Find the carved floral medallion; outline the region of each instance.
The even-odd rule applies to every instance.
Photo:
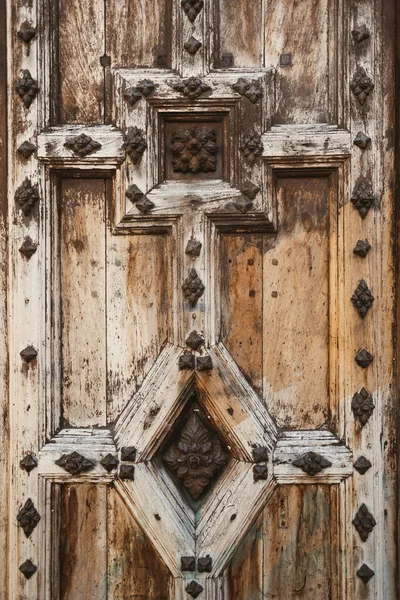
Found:
[[[193,76],[177,83],[173,84],[173,88],[192,100],[196,99],[204,93],[210,91],[211,87],[205,83],[199,78]]]
[[[202,129],[195,128],[173,131],[171,139],[172,167],[174,172],[181,172],[183,173],[212,172],[216,171],[217,165],[217,155],[216,131],[206,128]]]

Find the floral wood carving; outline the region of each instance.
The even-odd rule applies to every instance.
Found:
[[[190,21],[193,23],[203,8],[204,4],[204,0],[181,0],[181,5],[187,16]]]
[[[320,472],[326,468],[332,466],[332,463],[320,455],[314,452],[308,452],[295,461],[293,461],[293,465],[300,468],[309,475],[313,476]]]
[[[19,511],[17,515],[17,519],[20,527],[22,527],[26,537],[29,537],[37,525],[41,517],[35,507],[32,500],[28,498],[23,507]]]
[[[80,157],[84,157],[97,151],[101,147],[100,143],[94,140],[89,136],[83,133],[77,136],[71,136],[67,137],[64,146]]]
[[[375,526],[376,522],[374,518],[367,508],[365,504],[362,504],[359,509],[354,519],[353,518],[353,523],[360,536],[361,540],[365,542]]]
[[[178,440],[164,454],[163,459],[166,463],[179,477],[194,499],[198,499],[204,490],[227,463],[228,457],[222,448],[217,436],[206,428],[198,415],[194,412],[182,430]]]
[[[86,458],[77,452],[73,452],[71,453],[62,455],[55,463],[60,466],[71,474],[76,475],[89,470],[94,467],[94,462]]]
[[[240,149],[248,163],[253,167],[257,158],[261,156],[263,149],[263,145],[261,140],[261,136],[255,131],[253,131],[248,133],[243,137]]]
[[[368,96],[372,91],[374,89],[374,85],[371,79],[367,74],[363,67],[358,67],[356,71],[353,76],[350,86],[351,90],[358,100],[361,105],[364,104]]]
[[[189,129],[174,131],[171,138],[172,167],[174,172],[180,172],[185,173],[190,172],[194,173],[201,172],[211,172],[216,171],[217,165],[217,160],[216,156],[217,152],[216,135],[215,130],[194,128]]]
[[[29,559],[27,559],[20,565],[19,569],[26,579],[29,579],[36,573],[37,569],[36,565]]]
[[[233,89],[242,96],[246,97],[254,104],[258,102],[262,97],[263,93],[258,80],[251,80],[244,78],[239,78],[237,82],[231,86]]]
[[[20,185],[16,191],[15,196],[15,200],[22,210],[25,216],[28,216],[34,206],[39,200],[38,188],[37,185],[33,186],[31,182],[28,178],[25,178],[24,182]]]
[[[192,100],[196,99],[203,94],[211,90],[210,86],[206,84],[199,78],[193,76],[177,83],[173,84],[173,88]]]
[[[374,297],[365,281],[361,280],[351,298],[353,304],[362,318],[364,318],[371,307],[374,301]]]
[[[352,193],[351,200],[354,206],[358,211],[363,219],[365,218],[369,210],[373,205],[375,201],[375,196],[372,190],[372,186],[368,179],[362,176],[358,178]]]
[[[367,423],[374,410],[375,406],[373,402],[372,396],[364,387],[352,397],[352,402],[351,407],[355,418],[358,420],[362,427]]]
[[[185,50],[189,53],[194,56],[201,47],[202,43],[193,36],[192,36],[185,42],[184,46]]]
[[[366,584],[367,584],[370,579],[375,575],[374,571],[370,568],[364,563],[357,571],[356,573],[359,578]]]
[[[132,160],[133,164],[139,163],[143,154],[147,147],[147,143],[145,139],[143,131],[136,127],[129,127],[123,147]]]
[[[15,88],[18,94],[21,98],[26,108],[29,108],[39,91],[39,88],[36,81],[32,77],[29,70],[23,70],[22,76],[16,85]]]
[[[184,295],[192,305],[195,305],[199,298],[203,295],[205,288],[195,269],[191,269],[188,276],[184,282],[182,288]]]

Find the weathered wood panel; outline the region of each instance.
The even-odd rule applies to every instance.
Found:
[[[254,235],[242,236],[236,235],[221,235],[221,256],[220,261],[221,283],[221,339],[238,365],[257,391],[262,392],[262,291],[263,249],[262,235]]]
[[[224,574],[226,600],[263,600],[266,596],[263,595],[263,527],[263,512],[256,522],[250,530],[235,552]]]
[[[106,7],[106,37],[107,53],[111,58],[112,67],[138,68],[143,67],[171,67],[172,4],[172,0],[119,0],[109,0]]]
[[[294,0],[288,0],[284,2],[267,2],[265,12],[265,66],[276,68],[275,83],[275,114],[272,119],[273,123],[315,123],[328,121],[328,28],[329,24],[328,13],[328,0],[305,0],[301,2]],[[291,54],[291,64],[287,66],[282,65],[281,55]],[[334,36],[334,30],[330,29],[329,34]]]
[[[280,486],[264,511],[264,569],[263,598],[267,599],[326,600],[333,597],[332,586],[332,578],[334,574],[332,570],[337,550],[337,540],[332,534],[335,527],[334,511],[331,506],[331,495],[335,493],[330,486],[316,485],[305,486],[292,485],[290,486]],[[250,595],[245,600],[250,600]]]
[[[60,600],[81,600],[85,599],[102,600],[107,600],[107,541],[106,537],[107,501],[107,489],[105,485],[85,484],[64,484],[61,490],[61,523],[59,543],[60,577]]]
[[[106,194],[104,179],[63,179],[60,184],[59,210],[60,214],[60,246],[62,337],[62,390],[64,423],[75,426],[106,425],[106,280],[105,211]]]
[[[223,66],[223,54],[233,54],[233,67],[260,67],[262,59],[262,37],[261,0],[256,0],[249,2],[246,0],[239,0],[235,2],[228,0],[218,0],[216,8],[216,22],[218,26],[215,31],[215,49],[216,53],[215,60],[216,67]]]
[[[147,537],[135,521],[118,493],[111,487],[108,491],[108,568],[107,572],[108,580],[108,600],[127,600],[131,599],[156,600],[168,600],[171,583],[171,577],[169,572],[150,543]]]
[[[329,179],[322,177],[284,177],[276,179],[279,219],[278,237],[265,239],[266,249],[264,267],[264,363],[265,391],[268,407],[279,424],[288,428],[313,428],[323,426],[329,415],[329,250],[330,206]]]
[[[169,278],[169,250],[168,237],[161,235],[137,236],[115,236],[108,232],[107,239],[107,360],[108,382],[108,421],[112,421],[118,416],[153,364],[170,331]]]
[[[104,119],[104,69],[100,61],[105,49],[104,30],[104,0],[98,0],[59,0],[58,4],[59,18],[59,46],[58,50],[59,96],[55,103],[59,111],[58,120],[61,124],[70,123],[84,123],[101,124]]]

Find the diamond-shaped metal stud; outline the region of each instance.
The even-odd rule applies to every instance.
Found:
[[[188,276],[185,280],[182,289],[185,297],[186,297],[190,304],[195,305],[199,298],[203,295],[205,288],[195,269],[191,269]]]
[[[196,567],[196,563],[195,556],[185,556],[181,557],[181,570],[187,572],[194,572]]]
[[[32,24],[27,21],[25,21],[25,22],[21,24],[20,28],[17,33],[18,37],[28,44],[34,38],[36,34],[36,29]]]
[[[142,96],[136,87],[130,87],[124,92],[123,96],[127,103],[133,106],[142,98]]]
[[[365,474],[372,466],[371,462],[365,457],[361,455],[356,461],[353,466],[361,475]]]
[[[137,452],[136,447],[130,446],[128,447],[122,447],[121,450],[121,460],[124,461],[129,461],[134,462],[136,459]]]
[[[32,500],[28,498],[23,507],[18,511],[17,518],[19,525],[23,530],[26,536],[29,537],[37,525],[41,517],[35,507]]]
[[[256,196],[260,191],[260,187],[254,184],[250,181],[245,181],[241,189],[241,192],[246,196],[252,200],[254,200]]]
[[[204,339],[198,332],[194,330],[189,335],[186,340],[186,344],[193,350],[199,350],[203,343],[204,343]]]
[[[34,144],[28,141],[25,141],[19,146],[17,150],[19,154],[23,156],[26,160],[27,159],[34,153],[37,148]]]
[[[359,578],[366,584],[367,584],[370,579],[375,575],[375,572],[369,567],[364,563],[357,571],[356,573]]]
[[[353,304],[362,318],[364,318],[371,307],[374,301],[374,297],[367,284],[365,280],[361,280],[353,294],[351,300]]]
[[[23,182],[18,188],[15,193],[15,200],[22,210],[25,216],[28,216],[35,204],[39,201],[38,186],[36,185],[33,186],[31,182],[27,177]]]
[[[150,80],[148,79],[144,79],[137,84],[137,89],[143,96],[147,98],[154,91],[155,87],[154,83]]]
[[[260,480],[267,480],[268,478],[268,466],[266,465],[254,465],[253,468],[253,477],[255,482],[259,481]]]
[[[15,85],[15,89],[22,100],[25,107],[29,108],[40,90],[37,84],[37,81],[33,79],[29,70],[23,70],[22,77],[17,81],[19,82]]]
[[[185,589],[188,594],[194,598],[197,598],[203,590],[203,588],[200,584],[193,580],[190,583]]]
[[[362,368],[366,369],[372,362],[373,361],[373,357],[371,353],[365,349],[361,349],[355,356],[355,360],[358,365]]]
[[[94,153],[101,148],[101,144],[89,136],[82,132],[79,136],[68,136],[65,141],[64,146],[70,150],[74,154],[82,158]]]
[[[128,187],[125,193],[126,197],[132,202],[134,203],[141,199],[144,195],[144,193],[139,189],[137,185],[133,184],[132,185]]]
[[[197,562],[198,572],[200,573],[207,572],[211,572],[212,570],[212,559],[210,555],[208,555],[204,557],[200,557]]]
[[[368,241],[369,240],[358,240],[356,245],[353,250],[353,253],[363,258],[365,258],[371,248],[371,246]]]
[[[29,363],[35,359],[37,359],[36,358],[38,354],[37,350],[32,346],[28,346],[20,352],[20,355],[25,362]]]
[[[213,365],[212,360],[210,355],[206,355],[197,358],[197,370],[200,371],[208,371],[213,369]]]
[[[185,251],[186,254],[191,256],[195,256],[195,257],[199,256],[201,251],[202,245],[200,241],[194,239],[190,239],[187,243]]]
[[[121,465],[119,471],[119,476],[121,479],[130,480],[134,481],[134,477],[135,469],[134,465]]]
[[[351,32],[354,40],[358,43],[365,40],[365,39],[369,38],[370,34],[370,32],[365,24],[361,24],[363,25],[358,26]]]
[[[108,471],[106,472],[110,472],[113,470],[117,467],[119,463],[118,458],[110,453],[109,452],[102,460],[101,458],[100,464]]]
[[[136,202],[136,206],[139,211],[143,214],[148,214],[155,206],[155,204],[145,196],[143,196],[140,200]]]
[[[35,244],[29,236],[28,237],[27,236],[19,249],[20,253],[28,258],[29,259],[36,252],[37,248],[37,244]]]
[[[375,407],[373,401],[372,396],[364,387],[353,396],[351,407],[355,417],[360,423],[362,427],[366,424],[372,414]]]
[[[63,454],[55,463],[71,474],[76,475],[89,470],[95,466],[95,463],[77,452],[75,451],[69,454]]]
[[[187,353],[183,354],[179,357],[179,363],[178,365],[180,370],[193,370],[195,367],[195,357],[191,354],[185,354]]]
[[[357,146],[362,149],[366,149],[366,148],[369,144],[371,142],[371,138],[367,135],[362,132],[358,132],[355,137],[353,141],[353,143]]]
[[[240,197],[236,198],[235,198],[232,203],[233,207],[243,214],[247,213],[249,211],[253,208],[253,202],[249,199],[243,196]]]
[[[22,563],[19,568],[19,569],[26,579],[30,579],[36,572],[37,568],[34,564],[30,559],[28,559]]]
[[[309,452],[294,461],[293,460],[293,465],[300,468],[309,475],[313,476],[320,472],[326,468],[332,466],[331,462],[320,455],[314,452]]]
[[[187,16],[190,21],[194,22],[196,18],[203,8],[204,4],[204,0],[181,0],[181,5]]]
[[[185,42],[184,46],[185,50],[192,55],[195,55],[202,45],[202,43],[193,36],[192,36]]]
[[[31,454],[27,454],[20,462],[20,467],[28,472],[28,473],[37,467],[38,463],[36,458],[35,456]]]
[[[353,524],[358,532],[360,536],[361,540],[365,542],[375,526],[376,526],[376,522],[374,518],[367,508],[365,504],[362,504],[353,520]]]
[[[362,176],[358,178],[358,179],[352,193],[351,200],[354,206],[358,211],[360,215],[364,220],[368,212],[375,202],[375,196],[372,190],[372,186],[368,179]]]
[[[268,460],[268,450],[266,447],[262,446],[255,446],[252,450],[252,454],[254,462],[257,463],[267,462]]]

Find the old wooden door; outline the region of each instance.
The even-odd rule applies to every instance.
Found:
[[[394,2],[388,0],[66,0],[0,0],[1,26],[8,31],[7,72],[2,44],[0,67],[3,116],[8,81],[8,122],[2,118],[2,174],[5,167],[5,131],[8,135],[8,202],[2,203],[2,286],[9,294],[1,305],[5,330],[1,337],[1,368],[9,394],[2,406],[1,476],[3,560],[0,597],[11,600],[290,600],[396,600],[395,405],[393,369],[393,290]]]

